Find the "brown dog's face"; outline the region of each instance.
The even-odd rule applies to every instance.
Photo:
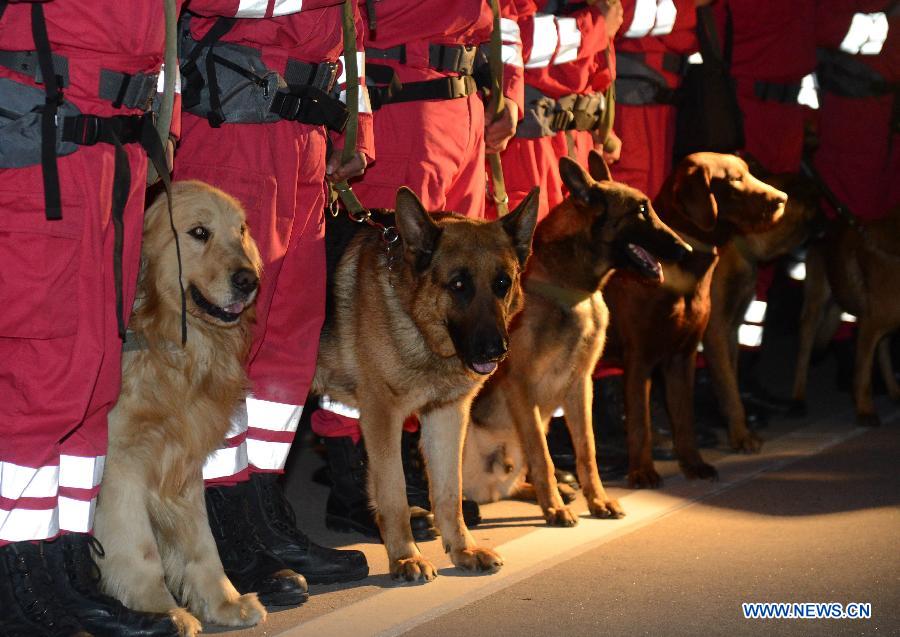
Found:
[[[521,274],[530,253],[538,206],[536,189],[510,214],[493,222],[476,221],[449,214],[430,215],[411,191],[402,187],[397,195],[396,220],[412,282],[414,318],[434,351],[445,357],[457,356],[468,370],[479,376],[491,374],[507,353],[509,321],[522,308]]]
[[[592,151],[589,158],[590,176],[577,163],[567,158],[560,159],[560,174],[570,193],[573,206],[556,209],[545,223],[557,224],[560,230],[586,242],[586,248],[596,276],[601,277],[612,268],[628,268],[651,280],[662,280],[662,268],[659,261],[678,261],[690,252],[690,248],[658,218],[648,198],[643,193],[622,183],[613,181],[608,167],[600,155]]]
[[[196,319],[219,326],[234,326],[256,298],[262,265],[259,253],[247,227],[243,210],[237,201],[223,192],[201,182],[186,181],[173,184],[173,221],[178,237],[181,256],[182,278],[187,299],[188,313]],[[147,211],[144,234],[144,250],[149,276],[154,277],[154,286],[163,304],[171,311],[180,312],[181,295],[178,286],[178,257],[164,196]]]
[[[676,200],[680,203],[683,215],[697,228],[703,232],[712,232],[720,221],[727,222],[743,234],[765,231],[773,226],[783,214],[787,198],[786,194],[759,180],[751,174],[746,163],[736,156],[713,153],[695,153],[685,158],[679,163],[670,179]]]

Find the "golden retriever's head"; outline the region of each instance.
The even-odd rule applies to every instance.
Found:
[[[187,312],[195,320],[223,327],[235,326],[256,297],[262,265],[258,249],[248,230],[243,209],[237,200],[218,189],[199,181],[180,181],[172,186],[173,222],[180,249],[182,279],[187,299]],[[165,196],[161,196],[148,210],[145,217],[141,290],[145,302],[154,304],[157,312],[176,313],[181,312],[181,295],[179,287],[179,261]]]

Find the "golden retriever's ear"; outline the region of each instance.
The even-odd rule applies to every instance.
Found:
[[[416,195],[409,188],[402,187],[397,191],[395,216],[398,230],[403,242],[407,255],[414,264],[416,270],[420,272],[424,270],[429,266],[439,238],[441,231]]]
[[[715,227],[718,213],[717,204],[711,185],[712,178],[710,168],[702,164],[696,164],[688,167],[677,181],[675,187],[675,194],[686,217],[699,229],[706,232],[712,231]]]
[[[591,150],[588,157],[588,166],[591,177],[596,181],[613,181],[610,169],[601,154],[593,150]]]

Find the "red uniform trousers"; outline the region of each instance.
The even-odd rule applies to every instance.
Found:
[[[510,210],[514,209],[536,185],[540,188],[539,201],[538,222],[545,218],[551,209],[549,193],[560,193],[562,188],[557,167],[556,149],[553,144],[553,136],[538,138],[527,138],[515,137],[511,139],[506,149],[501,155],[501,159]],[[489,199],[487,217],[496,219],[496,209]]]
[[[385,106],[374,114],[375,161],[359,182],[352,186],[365,207],[395,207],[397,188],[405,185],[415,191],[428,211],[449,210],[473,218],[484,218],[485,211],[484,106],[477,94],[466,98],[407,102]],[[356,411],[345,406],[333,405],[315,412],[312,417],[312,429],[318,435],[329,437],[351,436],[356,443],[361,436]],[[408,422],[407,429],[415,429]]]
[[[15,541],[52,538],[62,531],[90,532],[107,446],[107,415],[119,394],[121,342],[117,334],[113,256],[112,194],[114,147],[104,144],[82,148],[58,160],[63,209],[62,221],[46,221],[41,166],[0,170],[0,335],[0,477],[0,545]],[[130,314],[139,266],[147,159],[139,145],[126,145],[132,177],[124,218],[123,273],[123,302],[125,318]]]
[[[213,130],[205,119],[185,113],[175,175],[177,179],[201,179],[235,196],[244,205],[251,234],[258,244],[264,265],[256,306],[257,320],[247,367],[252,387],[245,414],[241,409],[234,418],[225,448],[212,454],[203,470],[208,482],[227,484],[247,479],[248,471],[282,472],[315,369],[320,328],[324,319],[325,289],[324,216],[325,196],[324,179],[326,144],[324,127],[284,121],[266,124],[228,124]]]
[[[615,179],[641,191],[652,200],[657,194],[671,170],[675,125],[675,108],[669,105],[653,104],[637,106],[617,103],[615,124],[616,132],[622,141],[623,149],[620,160],[609,167]]]

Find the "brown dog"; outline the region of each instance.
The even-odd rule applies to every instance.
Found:
[[[170,613],[182,635],[194,635],[202,629],[198,619],[231,626],[250,626],[266,619],[266,612],[254,593],[240,595],[225,575],[207,520],[201,468],[207,456],[222,444],[236,403],[244,396],[248,385],[242,363],[248,350],[261,262],[238,201],[201,182],[187,181],[173,184],[173,221],[179,238],[187,305],[188,340],[181,346],[181,301],[178,260],[165,197],[152,204],[145,216],[142,269],[124,358],[121,396],[109,418],[109,446],[94,530],[106,549],[99,561],[104,589],[135,610]],[[180,607],[172,592],[189,611]]]
[[[718,258],[718,247],[730,241],[733,236],[768,230],[781,216],[788,196],[752,176],[745,162],[734,156],[699,152],[683,159],[668,178],[654,203],[660,218],[681,236],[694,250],[677,264],[663,264],[664,280],[660,285],[650,285],[624,272],[614,274],[604,292],[612,315],[608,352],[624,364],[624,386],[629,455],[629,485],[639,487],[657,487],[661,480],[653,465],[649,402],[652,373],[656,367],[662,367],[667,407],[672,425],[674,449],[683,473],[690,478],[716,478],[716,469],[703,461],[697,449],[694,432],[693,393],[696,354],[710,314],[711,281]]]
[[[472,409],[472,422],[464,456],[464,492],[476,501],[489,501],[520,494],[525,482],[522,447],[538,501],[549,525],[573,526],[578,518],[564,505],[559,493],[546,438],[549,421],[555,410],[562,405],[576,452],[577,472],[592,516],[621,518],[623,509],[606,495],[598,473],[591,410],[593,399],[592,374],[605,343],[608,312],[601,291],[614,267],[626,267],[656,282],[663,276],[657,259],[681,259],[690,248],[659,220],[645,194],[613,180],[600,154],[590,153],[590,176],[576,163],[566,158],[560,160],[560,174],[571,195],[536,228],[533,254],[525,280],[525,309],[517,318],[511,333],[510,354],[476,399]]]
[[[800,341],[793,395],[793,399],[800,404],[804,403],[809,363],[817,331],[826,315],[830,315],[830,329],[819,334],[820,342],[829,342],[837,327],[841,309],[857,316],[858,324],[853,391],[858,424],[864,426],[876,426],[881,423],[872,403],[871,375],[875,352],[878,347],[881,371],[890,397],[895,401],[900,400],[900,389],[894,377],[886,344],[882,339],[900,326],[900,296],[896,293],[900,276],[900,206],[886,218],[863,224],[862,232],[839,218],[830,222],[823,240],[811,247],[807,254],[804,304],[802,312]]]
[[[794,174],[766,176],[763,181],[789,195],[783,215],[773,228],[764,232],[735,236],[719,248],[719,260],[715,267],[711,287],[711,310],[708,324],[703,339],[703,349],[720,407],[728,423],[730,445],[735,451],[758,452],[761,446],[762,440],[747,428],[745,411],[738,385],[738,331],[746,311],[754,295],[759,265],[772,261],[787,254],[808,238],[813,221],[818,215],[817,192],[809,180]]]
[[[537,211],[537,190],[533,191],[514,212],[494,222],[476,221],[449,214],[430,215],[411,191],[402,187],[398,192],[395,217],[401,245],[395,250],[387,249],[381,233],[366,227],[351,241],[338,264],[331,291],[334,312],[323,329],[313,390],[359,409],[361,427],[369,459],[369,490],[394,579],[431,581],[437,574],[432,564],[421,555],[412,537],[401,457],[402,422],[412,413],[419,415],[435,520],[454,565],[465,570],[495,572],[503,563],[494,551],[476,546],[463,521],[461,505],[461,454],[472,399],[507,352],[509,321],[523,306],[519,280],[530,252]]]

